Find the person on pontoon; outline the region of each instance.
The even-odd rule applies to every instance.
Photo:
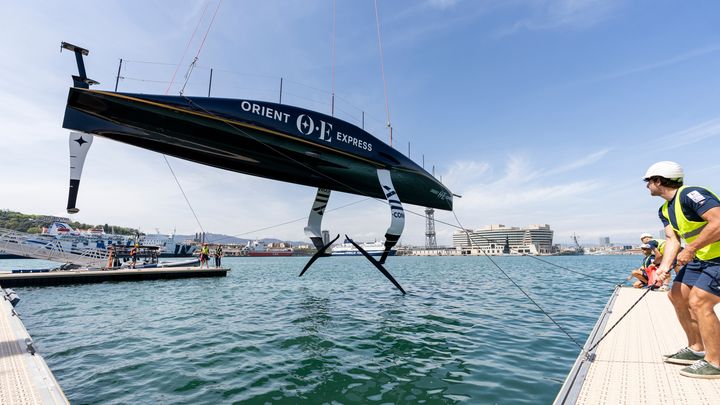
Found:
[[[203,243],[202,247],[200,251],[200,269],[204,266],[209,269],[209,257],[210,253],[209,250],[208,243]]]
[[[224,254],[223,252],[222,245],[218,245],[215,250],[215,267],[217,268],[221,267],[221,259]]]
[[[111,244],[107,247],[108,257],[106,268],[108,269],[113,268],[115,255],[114,246]]]
[[[642,288],[651,284],[653,274],[648,274],[648,271],[654,273],[655,266],[653,265],[654,257],[651,246],[647,244],[640,245],[640,247],[644,255],[643,261],[641,267],[633,270],[626,280],[630,280],[634,277],[638,280],[633,283],[633,288]]]
[[[672,354],[664,356],[667,363],[689,365],[679,371],[682,376],[704,379],[720,379],[720,321],[713,308],[720,303],[720,198],[708,188],[684,185],[684,170],[677,162],[661,161],[650,166],[643,179],[651,196],[660,197],[666,201],[657,211],[665,230],[666,242],[664,255],[656,273],[657,281],[668,279],[674,260],[680,268],[676,275],[669,297],[675,309],[677,317],[687,337],[687,346]],[[680,249],[682,239],[686,245],[684,249]]]
[[[136,265],[138,250],[138,245],[136,244],[130,251],[129,253],[131,260],[130,268],[134,269],[135,267],[136,269]]]
[[[643,233],[640,237],[641,243],[649,245],[652,251],[652,254],[654,257],[652,264],[655,267],[659,266],[662,261],[663,256],[666,243],[666,239],[654,238],[652,234],[647,233]],[[660,288],[661,291],[665,291],[669,289],[670,278],[668,276],[663,282],[663,284]],[[676,266],[676,261],[673,261],[672,268],[674,269]],[[680,249],[682,252],[682,247]]]
[[[652,253],[654,257],[654,263],[657,267],[661,263],[666,243],[666,240],[657,238],[654,238],[652,234],[648,233],[643,233],[640,237],[641,243],[649,245],[652,250]]]

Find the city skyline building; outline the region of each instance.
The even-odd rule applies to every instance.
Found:
[[[496,224],[473,230],[469,229],[456,231],[453,234],[453,247],[464,252],[464,254],[479,254],[486,253],[492,255],[498,255],[507,252],[506,243],[509,247],[510,254],[547,254],[552,253],[553,245],[553,232],[548,224],[539,225],[535,224],[524,227],[510,227],[500,224]]]

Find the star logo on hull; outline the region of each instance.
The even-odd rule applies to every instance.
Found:
[[[84,143],[88,143],[88,142],[84,140],[82,136],[78,137],[80,138],[73,140],[78,143],[81,148]]]

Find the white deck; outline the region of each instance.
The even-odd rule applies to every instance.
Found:
[[[41,356],[37,352],[33,355],[28,352],[28,343],[32,341],[22,322],[14,311],[12,305],[4,297],[4,292],[0,288],[0,404],[6,405],[23,404],[67,404],[68,402],[57,382]]]
[[[720,379],[706,380],[683,377],[678,371],[685,366],[668,364],[662,361],[662,355],[674,352],[688,344],[666,292],[652,291],[636,306],[600,344],[594,352],[596,356],[593,362],[587,361],[584,354],[580,355],[555,401],[558,404],[720,404]],[[615,291],[588,340],[586,349],[603,336],[645,291],[632,288],[620,288]],[[715,310],[720,318],[720,305]]]

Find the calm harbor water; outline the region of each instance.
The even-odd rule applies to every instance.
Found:
[[[233,268],[227,278],[148,281],[69,286],[15,288],[22,300],[16,309],[72,404],[184,403],[209,404],[241,402],[254,403],[551,403],[579,352],[578,347],[534,306],[486,257],[390,257],[387,267],[409,293],[404,297],[363,257],[320,259],[301,279],[297,276],[307,258],[224,258],[224,264]],[[610,283],[594,281],[528,257],[495,257],[496,262],[582,345],[614,288]],[[640,262],[639,256],[578,256],[542,258],[574,270],[619,282]],[[36,260],[0,260],[0,269],[48,267]]]

